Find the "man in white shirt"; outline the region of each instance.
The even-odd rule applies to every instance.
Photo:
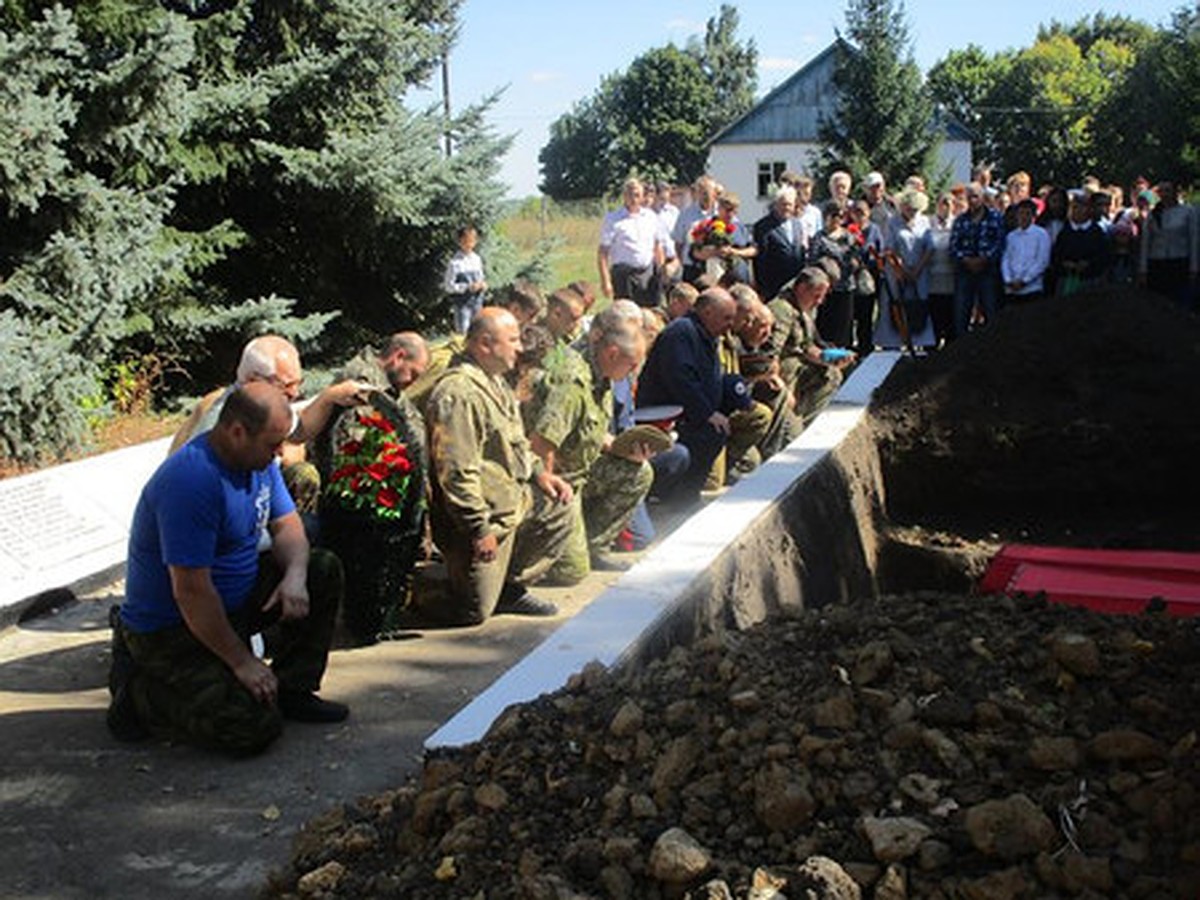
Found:
[[[665,246],[669,239],[658,216],[650,209],[643,206],[643,186],[637,178],[626,180],[623,189],[623,206],[605,216],[601,231],[597,259],[602,292],[607,297],[633,300],[642,306],[654,306],[659,304],[659,285],[655,274],[662,269],[666,257]]]
[[[1016,226],[1006,237],[1001,263],[1001,273],[1008,302],[1028,302],[1044,295],[1043,277],[1051,262],[1051,244],[1048,232],[1033,221],[1036,215],[1036,203],[1028,198],[1018,203],[1016,211]]]

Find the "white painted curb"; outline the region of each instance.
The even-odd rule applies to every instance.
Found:
[[[884,351],[871,354],[854,372],[815,421],[794,442],[679,527],[616,582],[493,683],[425,741],[426,749],[460,746],[480,740],[500,714],[511,704],[527,701],[564,687],[569,677],[594,661],[610,667],[631,651],[641,638],[674,613],[679,598],[750,526],[847,437],[862,420],[874,389],[884,380],[901,355],[897,352]]]

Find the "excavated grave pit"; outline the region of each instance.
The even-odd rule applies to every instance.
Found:
[[[1194,510],[1199,491],[1200,328],[1196,319],[1139,292],[1115,290],[1006,311],[993,326],[925,359],[901,361],[875,396],[868,418],[761,517],[689,587],[696,601],[682,604],[613,671],[587,670],[563,690],[508,710],[479,744],[432,754],[419,781],[333,810],[301,834],[291,868],[272,881],[271,895],[321,896],[621,898],[821,896],[833,897],[1195,896],[1200,889],[1200,763],[1194,714],[1200,705],[1200,635],[1192,622],[1155,616],[1109,617],[1037,601],[973,596],[971,588],[991,553],[1005,540],[1097,547],[1200,549]]]

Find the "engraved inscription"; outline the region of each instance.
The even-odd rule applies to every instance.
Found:
[[[0,483],[0,542],[7,569],[10,562],[20,572],[44,570],[86,553],[105,547],[123,538],[118,532],[88,509],[89,504],[71,499],[48,478],[34,478]]]

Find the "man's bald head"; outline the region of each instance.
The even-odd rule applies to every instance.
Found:
[[[420,335],[412,331],[394,333],[388,340],[380,356],[380,361],[392,387],[401,391],[422,375],[428,367],[429,353],[426,343]]]
[[[255,435],[261,432],[269,423],[272,417],[286,419],[290,427],[291,411],[287,399],[282,390],[266,382],[260,381],[253,381],[236,387],[226,398],[218,418],[218,425],[228,426],[236,422],[241,424],[249,434]]]
[[[292,429],[292,413],[287,398],[281,389],[265,381],[253,381],[236,387],[227,397],[209,439],[214,451],[223,464],[236,471],[255,471],[265,469],[279,452],[283,442]]]
[[[467,352],[481,368],[490,374],[501,374],[510,370],[515,366],[521,348],[520,327],[514,315],[505,308],[488,306],[481,309],[472,320],[466,334]]]
[[[718,337],[729,332],[736,316],[736,303],[733,297],[726,289],[719,287],[709,287],[697,297],[693,311],[711,337]]]

